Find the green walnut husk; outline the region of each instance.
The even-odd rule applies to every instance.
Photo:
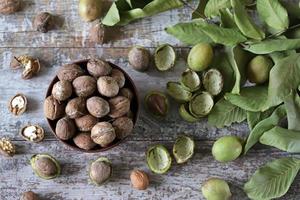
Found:
[[[194,153],[195,144],[193,140],[189,137],[185,136],[179,136],[176,140],[174,145],[173,148],[173,154],[177,163],[179,164],[187,162],[193,155]]]
[[[152,91],[148,93],[145,98],[145,105],[147,110],[152,114],[159,117],[166,117],[167,113],[168,115],[169,107],[169,102],[167,97],[164,93],[157,91]]]
[[[191,70],[186,70],[186,71],[182,73],[180,83],[190,91],[193,92],[197,90],[201,87],[201,80],[198,74],[195,72]]]
[[[210,44],[204,43],[199,43],[193,47],[189,53],[187,60],[187,61],[189,68],[195,71],[202,71],[208,68],[212,61],[213,57],[213,50]]]
[[[182,119],[183,119],[188,122],[193,123],[199,121],[199,119],[195,117],[190,113],[188,108],[188,104],[182,104],[179,108],[179,113]]]
[[[168,151],[163,145],[158,144],[149,148],[146,153],[146,158],[148,166],[152,172],[159,174],[163,174],[167,172],[170,168],[171,167],[172,159],[169,152]]]
[[[224,83],[223,81],[223,77],[221,73],[216,69],[211,69],[204,73],[203,78],[203,86],[207,92],[214,96],[218,95],[222,91]]]
[[[164,45],[160,45],[155,51],[154,58],[155,64],[158,70],[161,71],[166,71],[170,69],[175,65],[176,57],[176,53],[174,49],[171,45],[167,44],[162,44]]]
[[[272,60],[267,56],[260,55],[253,58],[248,65],[247,70],[247,75],[248,79],[251,83],[262,84],[266,82],[269,78],[269,74],[273,64]]]
[[[234,160],[238,158],[242,152],[243,148],[241,140],[238,137],[234,136],[224,136],[220,138],[213,144],[212,153],[215,159],[220,162],[229,162]]]
[[[208,200],[228,200],[230,199],[232,195],[228,184],[227,182],[221,179],[217,178],[211,178],[204,182],[204,183],[201,188],[203,196]]]
[[[55,158],[50,155],[46,154],[37,154],[32,156],[30,161],[32,168],[36,175],[43,179],[50,180],[48,179],[53,179],[60,175],[61,171],[61,168],[58,162]]]
[[[167,91],[168,95],[169,95],[174,99],[179,102],[186,102],[190,101],[192,97],[192,93],[189,91],[183,86],[180,83],[176,82],[168,82],[167,85]]]
[[[191,100],[189,104],[189,109],[191,113],[192,114],[196,117],[198,118],[203,117],[209,114],[212,109],[214,105],[214,101],[212,96],[207,92],[200,92],[199,94],[195,94]]]
[[[108,181],[112,174],[112,167],[111,163],[108,158],[103,157],[101,157],[91,163],[89,169],[89,175],[90,179],[94,184],[98,186],[102,185],[106,182]]]

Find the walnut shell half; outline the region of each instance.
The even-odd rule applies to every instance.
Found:
[[[42,141],[44,138],[44,130],[41,126],[37,125],[26,125],[21,129],[20,134],[25,140],[37,143],[38,142]]]
[[[27,107],[27,99],[25,95],[21,94],[17,94],[13,97],[12,97],[9,103],[9,108],[10,112],[17,116],[18,116],[25,112]]]

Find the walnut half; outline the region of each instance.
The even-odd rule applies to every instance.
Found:
[[[10,112],[17,116],[18,116],[25,112],[27,107],[27,97],[26,99],[25,95],[21,94],[17,94],[13,97],[12,97],[9,103],[9,108]]]
[[[25,140],[37,143],[38,142],[42,141],[44,138],[44,130],[41,126],[37,125],[27,125],[21,129],[20,134]]]

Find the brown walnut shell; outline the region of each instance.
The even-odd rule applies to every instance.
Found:
[[[44,104],[44,114],[48,119],[53,120],[57,119],[61,117],[65,114],[65,104],[56,100],[53,96],[49,96],[45,99]]]
[[[91,132],[91,136],[93,141],[98,144],[102,147],[105,147],[112,143],[116,137],[115,131],[112,125],[108,122],[99,122],[92,128]]]
[[[47,12],[43,12],[39,13],[34,19],[34,22],[33,23],[36,30],[40,32],[44,33],[48,32],[49,26],[50,28],[50,23],[52,18],[51,14]]]
[[[15,152],[16,154],[16,149],[15,145],[11,142],[12,141],[6,138],[1,138],[0,141],[0,154],[4,155],[2,156],[10,157],[14,156]]]
[[[25,95],[21,94],[16,94],[15,96],[10,99],[9,104],[9,108],[10,112],[17,116],[20,115],[26,111],[27,105],[27,99]]]
[[[74,80],[72,83],[74,90],[77,95],[78,96],[83,97],[87,97],[93,94],[97,88],[97,84],[95,79],[93,77],[85,75],[86,76],[80,76],[75,79]]]
[[[59,101],[64,101],[68,99],[72,94],[72,86],[70,82],[68,81],[66,81],[62,80],[64,81],[59,81],[54,84],[52,90],[52,96]]]
[[[124,87],[125,83],[126,80],[124,75],[123,72],[117,69],[112,69],[111,76],[111,77],[115,79],[119,86],[119,88],[120,88]]]
[[[140,190],[146,190],[149,185],[149,179],[148,174],[143,171],[139,170],[135,170],[131,172],[130,177],[133,189],[134,188]]]
[[[26,80],[31,78],[39,72],[41,67],[40,64],[39,60],[27,55],[20,55],[22,56],[15,57],[14,56],[12,60],[10,66],[12,69],[16,69],[23,68],[22,77],[22,78]]]
[[[91,28],[89,32],[89,37],[90,41],[91,41],[97,44],[103,44],[105,41],[105,27],[100,23],[98,23],[91,27]]]
[[[150,62],[150,54],[148,50],[142,47],[138,46],[131,48],[128,54],[129,63],[130,63],[133,68],[134,69],[142,72],[147,70],[149,66]]]
[[[117,118],[125,115],[129,112],[130,108],[130,100],[127,98],[122,96],[118,96],[109,100],[110,110],[109,116],[113,118]]]
[[[119,93],[120,96],[123,96],[127,98],[131,101],[132,101],[132,100],[134,96],[134,95],[131,89],[127,88],[122,88]]]
[[[94,142],[91,137],[91,134],[87,132],[81,132],[83,133],[79,133],[75,138],[74,136],[73,140],[76,145],[77,146],[82,149],[86,150],[90,150],[94,148],[97,144],[95,143]]]
[[[21,197],[21,200],[39,200],[39,198],[37,194],[31,191],[26,191],[28,192],[24,192]]]
[[[87,69],[89,73],[90,74],[95,77],[97,78],[101,76],[106,76],[110,74],[112,69],[112,68],[109,63],[103,60],[99,59],[90,59],[87,64]]]
[[[60,67],[60,68],[57,73],[57,78],[58,76],[59,80],[63,80],[71,82],[76,78],[80,76],[84,75],[85,72],[84,71],[79,65],[75,64],[67,64]]]
[[[57,121],[55,130],[56,136],[62,140],[68,140],[72,138],[76,133],[76,128],[73,120],[67,117],[65,117]]]
[[[79,131],[84,131],[82,132],[90,131],[91,131],[91,130],[95,125],[98,121],[99,120],[95,117],[91,115],[86,115],[75,119],[75,123]]]
[[[85,103],[86,103],[84,98],[80,97],[76,97],[76,98],[70,100],[67,104],[65,111],[67,115],[68,116],[73,119],[80,117],[86,114],[87,114]]]
[[[132,119],[131,119],[128,117],[122,117],[118,118],[114,121],[113,121],[112,125],[115,129],[116,136],[118,139],[122,139],[126,137],[127,136],[132,133],[134,125]]]
[[[88,99],[86,104],[88,112],[95,117],[100,118],[106,116],[110,111],[109,103],[104,99],[100,97],[92,97]]]
[[[41,126],[37,125],[26,125],[21,129],[20,134],[24,139],[28,141],[37,143],[43,140],[45,135],[44,130]]]
[[[1,0],[0,5],[0,14],[9,15],[7,14],[12,14],[18,11],[19,11],[21,4],[20,0]]]
[[[116,80],[113,78],[109,76],[103,76],[99,78],[97,82],[97,87],[100,94],[106,97],[112,97],[116,96],[119,92],[119,86]]]

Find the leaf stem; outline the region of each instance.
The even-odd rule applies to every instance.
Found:
[[[292,26],[285,30],[280,31],[276,33],[270,35],[265,38],[270,38],[275,36],[280,35],[290,30],[292,30],[296,28],[300,27],[300,24],[299,24]]]

